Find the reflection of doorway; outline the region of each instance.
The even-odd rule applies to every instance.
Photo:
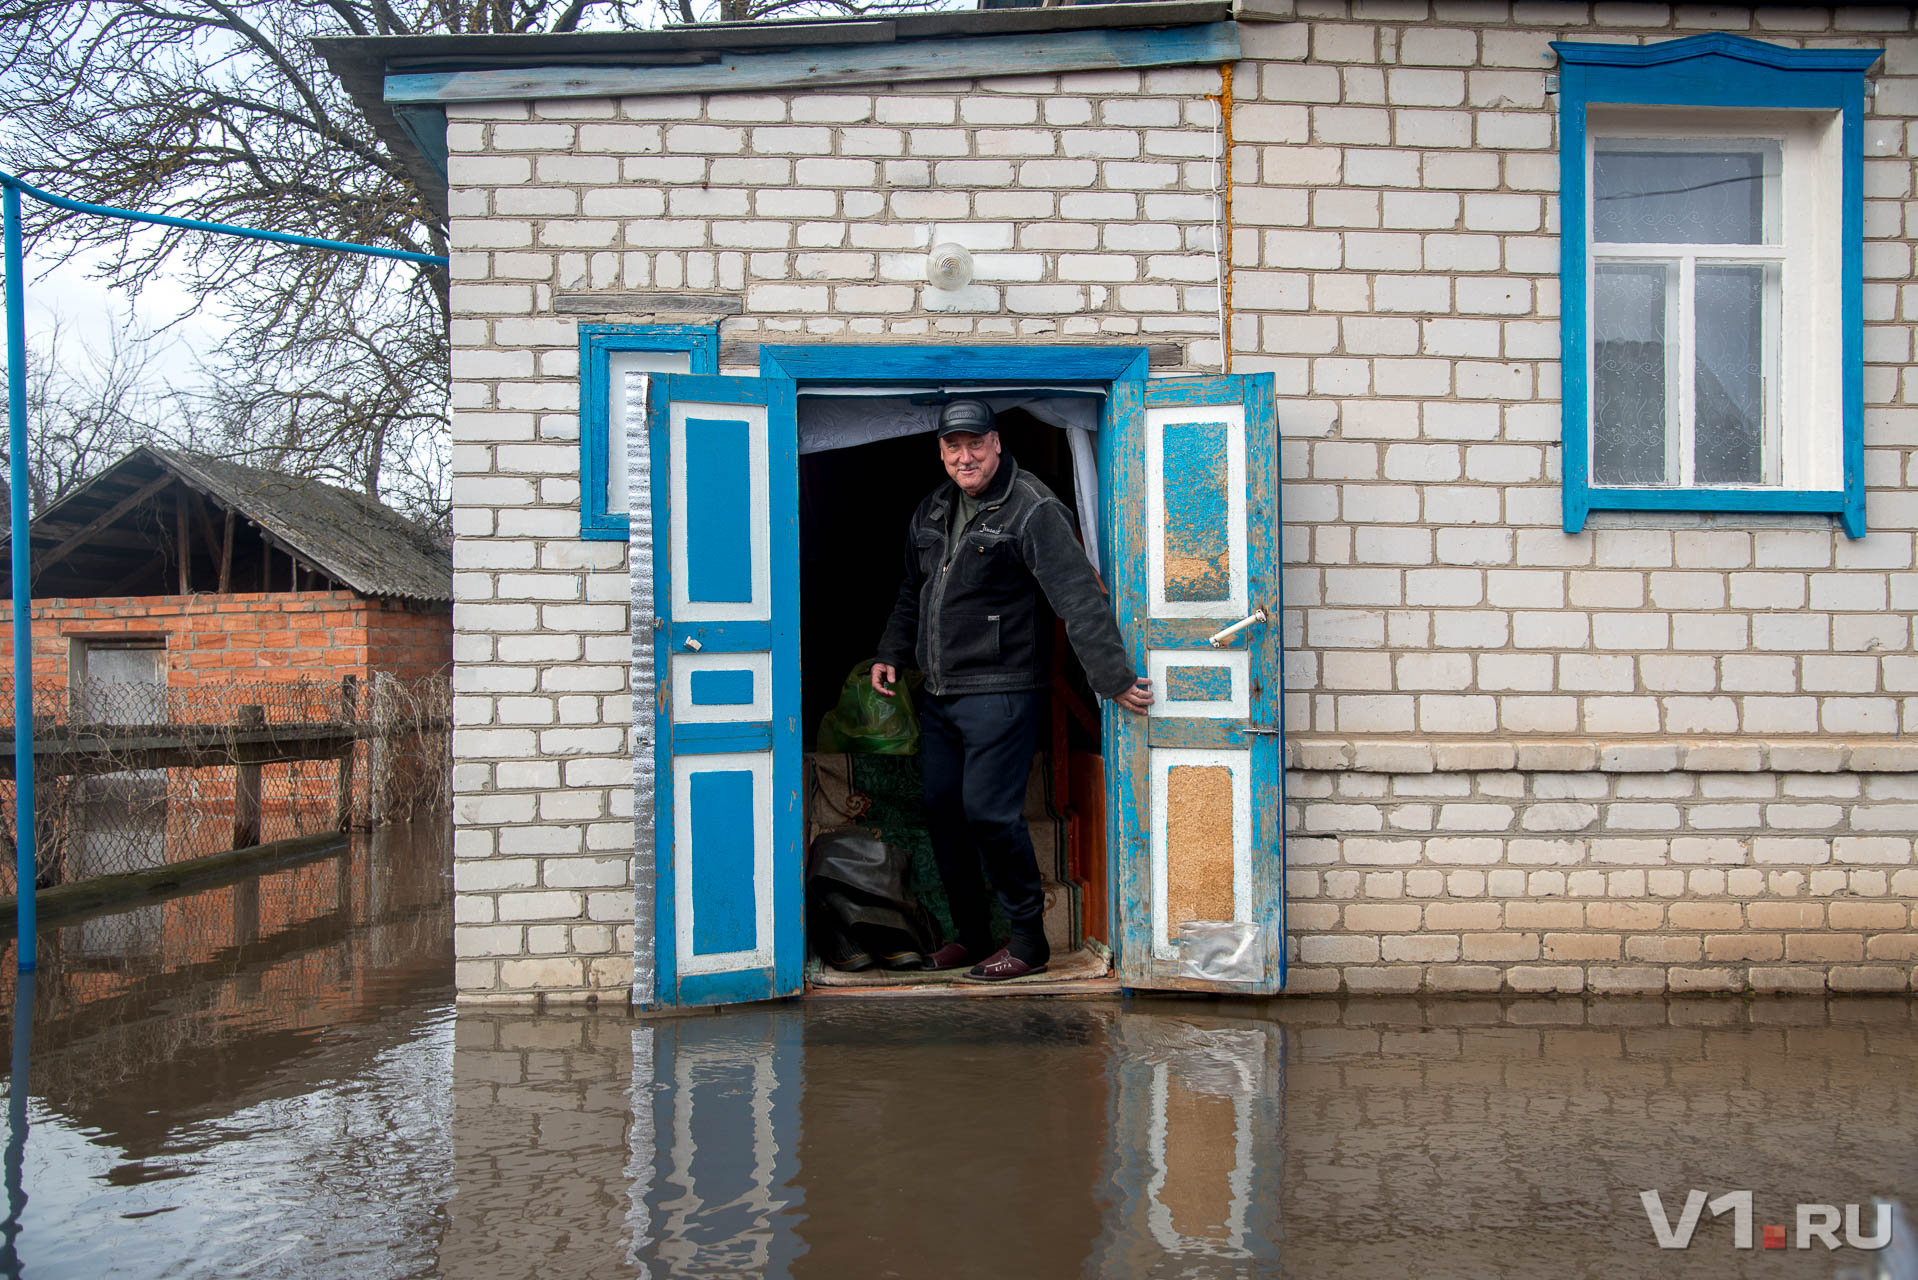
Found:
[[[988,1002],[962,1013],[936,1001],[901,1000],[876,1018],[846,1007],[747,1007],[724,1017],[640,1021],[632,1032],[632,1121],[624,1182],[629,1262],[682,1274],[785,1274],[803,1280],[851,1275],[1268,1276],[1281,1274],[1281,1177],[1285,1171],[1285,1031],[1276,1023],[1195,1002],[1125,1006],[1109,1001]]]
[[[930,430],[826,449],[810,448],[806,397],[800,399],[800,564],[801,734],[809,759],[808,840],[814,832],[848,824],[866,827],[914,854],[914,879],[922,899],[946,928],[950,926],[919,803],[918,756],[812,756],[817,727],[836,703],[850,671],[870,659],[895,602],[904,567],[906,529],[913,510],[945,477]],[[1109,965],[1102,952],[1076,964],[1068,957],[1087,937],[1106,943],[1103,770],[1095,700],[1061,630],[1048,615],[1040,634],[1055,635],[1049,717],[1033,767],[1026,812],[1047,894],[1047,931],[1055,952],[1054,973],[1075,976],[1101,976]],[[1080,450],[1089,465],[1077,473],[1069,430],[1041,419],[1061,416],[1042,403],[1033,407],[1000,407],[996,424],[1007,456],[1053,491],[1078,521],[1082,509],[1097,510],[1097,493],[1086,493],[1091,449]],[[1098,399],[1080,396],[1077,417],[1096,423]],[[1046,391],[993,388],[993,396],[1045,398]],[[914,975],[875,975],[861,981],[893,985]],[[1074,802],[1075,782],[1093,793]],[[838,976],[827,970],[820,977],[837,985]],[[931,395],[923,401],[934,408],[943,396]]]

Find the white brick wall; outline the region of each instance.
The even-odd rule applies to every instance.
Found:
[[[1913,413],[1901,375],[1911,349],[1910,254],[1902,216],[1912,192],[1906,116],[1918,102],[1918,51],[1907,10],[1696,10],[1658,5],[1606,7],[1410,3],[1391,12],[1309,0],[1297,7],[1310,42],[1292,25],[1248,29],[1248,46],[1276,59],[1239,67],[1234,139],[1235,281],[1232,368],[1272,371],[1281,386],[1286,517],[1315,535],[1288,541],[1290,629],[1305,642],[1288,660],[1288,725],[1295,733],[1488,732],[1473,715],[1490,712],[1495,732],[1893,735],[1918,726],[1902,597],[1918,599],[1906,467]],[[1820,517],[1772,520],[1597,516],[1583,537],[1559,533],[1556,101],[1547,91],[1550,39],[1658,40],[1707,28],[1786,42],[1886,46],[1867,126],[1867,418],[1870,537],[1852,543]],[[1386,613],[1407,646],[1455,651],[1475,669],[1462,684],[1457,665],[1390,663],[1331,660],[1343,648],[1377,657]],[[1476,692],[1480,703],[1438,702],[1432,695]],[[1270,120],[1290,121],[1282,138],[1268,138]]]
[[[826,94],[484,104],[451,109],[457,573],[457,982],[467,996],[580,998],[629,986],[632,951],[630,725],[625,547],[578,540],[577,326],[552,312],[557,292],[646,288],[742,292],[747,315],[725,321],[725,338],[778,341],[836,336],[940,341],[1040,339],[1182,342],[1194,369],[1219,366],[1214,120],[1217,70],[1083,74]],[[925,286],[925,249],[949,239],[974,251],[975,284],[946,295]]]
[[[1441,990],[1497,992],[1906,991],[1918,958],[1918,865],[1913,862],[1912,833],[1918,822],[1918,750],[1908,747],[1808,747],[1749,740],[1730,743],[1596,743],[1588,741],[1432,745],[1322,740],[1294,743],[1288,786],[1288,933],[1292,992]]]
[[[1909,989],[1914,971],[1913,761],[1892,740],[1918,727],[1918,661],[1908,616],[1918,598],[1909,453],[1918,440],[1918,381],[1912,380],[1911,127],[1918,114],[1918,48],[1908,9],[1739,9],[1410,0],[1388,6],[1301,1],[1296,23],[1244,23],[1232,105],[1230,368],[1275,375],[1283,433],[1293,989],[1478,990]],[[467,998],[577,997],[626,987],[632,946],[624,547],[577,540],[576,326],[553,308],[561,291],[729,290],[747,309],[721,326],[727,340],[1178,341],[1190,372],[1220,367],[1214,68],[821,91],[455,107],[451,127],[457,550],[459,983]],[[1884,44],[1867,121],[1866,388],[1870,537],[1853,543],[1818,518],[1597,517],[1580,537],[1560,533],[1557,144],[1548,41],[1666,39],[1711,28],[1791,43]],[[951,295],[925,287],[924,249],[948,238],[974,250],[976,283]]]

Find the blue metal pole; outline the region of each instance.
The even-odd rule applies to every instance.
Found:
[[[29,531],[26,417],[26,357],[20,192],[14,182],[5,181],[3,194],[6,327],[7,331],[9,496],[14,684],[14,740],[17,936],[18,969],[22,974],[34,971],[37,960],[35,887],[37,874],[35,826]]]
[[[70,211],[111,217],[149,224],[212,232],[259,240],[297,245],[440,266],[448,264],[446,257],[398,249],[364,245],[221,223],[123,209],[79,201],[45,192],[0,170],[0,184],[4,184],[9,192],[21,191],[48,205]]]

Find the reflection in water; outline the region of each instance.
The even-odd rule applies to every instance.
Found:
[[[18,1247],[26,1200],[24,1158],[29,1126],[27,1110],[32,1034],[32,1009],[37,976],[30,972],[19,975],[15,989],[9,1083],[8,1132],[4,1158],[6,1209],[4,1224],[0,1224],[0,1276],[18,1277],[22,1270]]]
[[[245,1271],[338,1276],[346,1259],[367,1276],[416,1274],[431,1256],[450,1166],[450,920],[446,900],[448,842],[441,830],[393,828],[354,843],[349,850],[258,878],[42,932],[39,973],[15,984],[11,949],[0,955],[0,994],[35,1012],[11,1020],[17,1046],[31,1033],[32,1072],[17,1063],[9,1080],[9,1114],[32,1124],[22,1157],[25,1203],[9,1201],[19,1223],[16,1253],[0,1257],[0,1276],[223,1275]],[[137,945],[101,945],[108,939],[137,939]]]
[[[66,845],[64,876],[70,882],[106,875],[146,870],[162,866],[166,862],[167,804],[166,772],[162,770],[117,773],[72,780],[79,799],[72,807],[72,820],[64,833]],[[163,945],[165,913],[162,905],[154,904],[85,919],[61,931],[67,946],[86,956],[132,958],[160,953]]]
[[[786,1215],[796,1213],[803,1197],[794,1183],[799,1147],[798,1113],[803,1023],[796,1009],[774,1012],[746,1011],[722,1024],[714,1019],[639,1027],[633,1037],[634,1081],[630,1174],[629,1258],[641,1264],[651,1252],[665,1274],[722,1272],[747,1275],[788,1275],[797,1249]]]
[[[49,933],[37,992],[31,1072],[16,1058],[11,1095],[8,1225],[0,1231],[0,1275],[389,1277],[908,1277],[1627,1276],[1836,1276],[1896,1253],[1735,1250],[1731,1217],[1702,1217],[1689,1250],[1659,1251],[1638,1194],[1750,1189],[1758,1223],[1791,1221],[1796,1203],[1918,1202],[1918,1025],[1910,1001],[1560,1001],[832,1000],[640,1021],[619,1010],[451,1009],[444,845],[429,841],[325,861],[160,905],[160,944],[134,958],[74,944],[71,929]]]
[[[1190,1265],[1216,1276],[1259,1274],[1258,1264],[1277,1262],[1280,1155],[1268,1139],[1282,1130],[1283,1030],[1212,1016],[1173,1017],[1137,1014],[1122,1021],[1113,1061],[1115,1139],[1111,1146],[1112,1185],[1119,1192],[1109,1211],[1096,1275],[1177,1275]]]
[[[461,1013],[454,1129],[456,1197],[438,1261],[440,1274],[863,1277],[1429,1275],[1448,1276],[1831,1275],[1876,1257],[1733,1250],[1730,1219],[1703,1218],[1691,1250],[1659,1251],[1638,1199],[1641,1189],[1751,1189],[1761,1221],[1789,1220],[1796,1202],[1861,1203],[1918,1189],[1918,1034],[1909,1002],[1271,1002],[1267,1003],[990,1001],[806,1003],[637,1023],[617,1014]]]

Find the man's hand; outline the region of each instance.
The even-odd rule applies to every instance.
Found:
[[[1134,713],[1144,714],[1155,700],[1151,688],[1151,681],[1144,679],[1140,679],[1135,682],[1134,686],[1113,698],[1119,705]]]
[[[888,686],[897,682],[898,676],[896,668],[889,664],[875,662],[870,671],[871,686],[883,696],[890,698],[896,696],[894,690]]]

